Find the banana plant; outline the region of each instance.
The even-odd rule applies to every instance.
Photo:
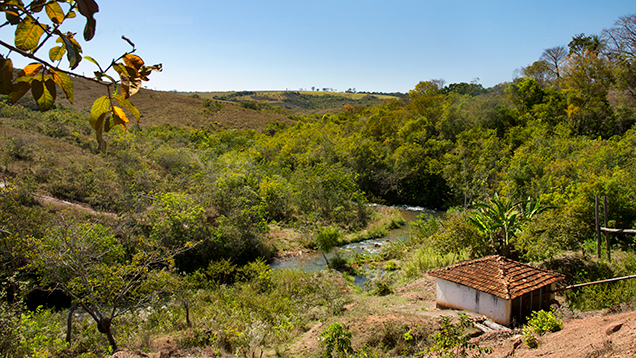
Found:
[[[524,201],[517,201],[512,198],[506,198],[502,200],[496,192],[493,197],[486,203],[477,203],[474,205],[477,210],[469,217],[470,222],[476,226],[480,231],[489,237],[491,247],[496,252],[505,256],[510,254],[512,245],[516,236],[520,231],[523,224],[529,221],[551,207],[541,207],[540,200],[534,201],[530,198]]]

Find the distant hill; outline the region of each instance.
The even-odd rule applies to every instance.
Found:
[[[271,122],[294,122],[288,118],[292,113],[258,110],[247,108],[238,103],[227,102],[221,103],[215,103],[198,96],[186,96],[171,92],[156,91],[147,89],[143,89],[129,99],[140,111],[142,116],[140,122],[142,128],[167,124],[174,126],[189,126],[197,128],[203,126],[213,125],[228,128],[261,130]],[[94,100],[106,94],[104,87],[90,81],[79,78],[74,78],[74,103],[70,104],[67,99],[62,99],[63,93],[58,93],[59,98],[58,103],[74,107],[79,110],[88,113]],[[21,100],[22,104],[31,107],[35,105],[30,95]]]
[[[212,100],[228,102],[239,103],[246,107],[257,105],[261,107],[270,109],[277,108],[295,113],[315,113],[322,114],[340,110],[344,105],[357,106],[377,105],[389,99],[398,98],[398,95],[388,94],[377,94],[330,92],[307,91],[240,91],[236,92],[199,92],[183,93],[181,94]]]

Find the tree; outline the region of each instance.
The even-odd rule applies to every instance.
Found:
[[[547,65],[550,70],[556,77],[557,81],[561,76],[560,69],[567,59],[568,53],[565,46],[559,46],[551,48],[545,50],[540,58],[540,60],[544,61]]]
[[[339,242],[340,234],[336,228],[329,227],[323,229],[316,235],[315,240],[317,246],[321,252],[325,260],[327,265],[329,265],[329,262],[326,256],[333,248],[337,246]]]
[[[90,41],[95,34],[96,22],[94,16],[99,10],[98,4],[93,0],[33,0],[26,5],[20,0],[7,0],[0,3],[0,11],[6,15],[7,22],[1,26],[15,26],[14,44],[0,40],[0,45],[17,55],[34,61],[20,70],[15,78],[12,59],[0,55],[0,94],[7,95],[12,102],[16,102],[30,90],[40,110],[46,111],[52,108],[57,96],[56,86],[62,90],[69,101],[73,103],[73,81],[71,76],[83,78],[101,84],[106,88],[107,94],[95,100],[91,109],[90,125],[94,128],[101,152],[106,151],[106,143],[103,138],[103,132],[107,132],[116,125],[125,130],[129,120],[123,108],[131,114],[139,121],[140,113],[128,98],[140,90],[142,81],[148,81],[148,75],[153,71],[161,71],[161,65],[147,66],[141,58],[133,53],[136,51],[135,45],[123,35],[122,39],[131,45],[132,49],[110,62],[105,69],[94,59],[89,56],[81,57],[82,47],[72,32],[63,32],[62,27],[66,22],[77,17],[77,12],[86,19],[83,35],[85,41]],[[83,58],[95,64],[98,68],[93,77],[87,77],[73,72]],[[37,54],[45,49],[48,42],[48,60]],[[107,73],[112,70],[118,74],[119,82]],[[67,69],[61,68],[63,56],[66,55]],[[37,15],[44,10],[46,17]]]
[[[550,68],[550,66],[547,61],[541,60],[538,61],[534,61],[532,65],[525,67],[522,70],[523,75],[527,77],[531,78],[537,82],[542,89],[556,80],[556,77]]]
[[[574,36],[568,44],[569,50],[569,55],[583,55],[587,52],[598,55],[604,47],[604,42],[601,37],[595,34],[593,35],[587,36],[583,33]]]
[[[27,237],[22,242],[22,252],[28,258],[30,267],[36,270],[41,276],[40,284],[47,288],[59,289],[72,298],[74,304],[80,307],[93,318],[100,333],[105,334],[112,349],[117,351],[117,345],[111,326],[114,319],[126,312],[146,305],[174,283],[169,270],[173,265],[175,256],[197,244],[189,241],[181,245],[169,246],[158,240],[146,239],[142,237],[134,238],[134,242],[125,245],[111,233],[109,229],[98,224],[78,224],[70,222],[50,229],[48,233],[41,238]]]
[[[609,57],[617,66],[617,73],[616,75],[619,88],[625,89],[630,93],[631,97],[636,99],[636,14],[626,16],[622,16],[617,20],[612,28],[603,31],[603,36],[607,45],[606,49]]]

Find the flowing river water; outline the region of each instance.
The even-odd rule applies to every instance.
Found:
[[[345,254],[366,252],[373,253],[379,251],[383,245],[393,241],[406,240],[409,233],[409,223],[416,220],[421,213],[428,213],[440,217],[443,212],[418,207],[398,206],[400,213],[407,223],[399,228],[392,230],[384,237],[376,239],[372,239],[340,246],[331,251],[327,256],[329,260],[334,257],[337,250]],[[276,259],[271,263],[271,267],[275,269],[286,269],[291,268],[314,272],[322,270],[327,267],[321,252],[318,251],[300,256],[295,256]],[[356,277],[356,283],[360,285],[367,279],[365,276]]]

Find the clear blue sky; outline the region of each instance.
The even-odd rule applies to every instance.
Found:
[[[142,0],[98,0],[100,11],[97,15],[97,32],[95,38],[84,46],[85,53],[105,63],[128,48],[119,36],[125,35],[136,43],[139,55],[149,63],[163,63],[164,73],[153,73],[147,87],[163,90],[196,91],[246,90],[332,88],[342,91],[352,87],[359,91],[406,92],[422,80],[443,79],[446,83],[479,81],[485,88],[511,80],[515,69],[528,65],[539,58],[544,49],[568,43],[577,33],[596,34],[613,25],[619,16],[636,13],[635,0],[523,1],[507,0],[503,1],[355,0],[277,0],[190,1]],[[93,70],[87,63],[79,68],[88,74]]]

